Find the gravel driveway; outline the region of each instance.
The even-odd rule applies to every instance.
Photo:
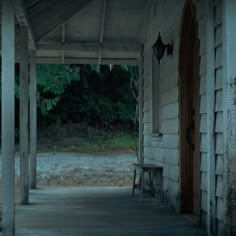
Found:
[[[137,161],[136,155],[131,153],[121,154],[88,155],[83,154],[63,153],[41,153],[37,155],[37,177],[39,184],[44,185],[66,185],[95,186],[131,186],[132,180],[132,163],[138,162]],[[19,181],[19,153],[16,156],[16,165],[15,167],[16,171],[17,181]],[[0,160],[0,175],[1,173],[1,162]]]

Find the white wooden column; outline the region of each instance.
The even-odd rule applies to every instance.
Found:
[[[144,162],[144,149],[143,140],[144,142],[143,133],[143,108],[144,86],[144,77],[143,79],[144,73],[144,68],[143,51],[143,46],[141,46],[139,57],[139,160],[140,164],[143,164]]]
[[[15,214],[14,210],[15,184],[15,168],[14,164],[15,146],[14,140],[15,140],[15,94],[15,34],[15,19],[14,10],[15,0],[2,0],[2,218],[3,236],[15,236]]]
[[[223,37],[224,59],[224,70],[223,95],[224,99],[223,101],[224,113],[223,117],[224,125],[224,192],[224,205],[225,213],[224,217],[225,221],[224,223],[226,235],[236,235],[236,183],[236,116],[236,49],[235,45],[236,39],[236,29],[235,25],[236,19],[236,4],[235,0],[224,0],[223,15],[223,24],[224,28]]]
[[[20,75],[20,204],[29,204],[29,133],[28,114],[29,98],[28,100],[29,94],[29,80],[28,57],[29,53],[28,48],[28,29],[25,27],[21,27],[21,40]]]
[[[30,52],[30,117],[29,115],[30,123],[30,141],[29,139],[30,145],[29,149],[30,163],[30,188],[32,189],[36,189],[37,185],[36,179],[37,171],[37,162],[36,158],[37,150],[37,87],[36,66],[36,58],[35,51]]]

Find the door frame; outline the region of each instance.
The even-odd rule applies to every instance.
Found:
[[[183,12],[181,29],[180,34],[179,61],[179,132],[180,148],[179,152],[180,160],[180,212],[193,214],[194,212],[200,218],[200,202],[201,198],[200,193],[200,121],[199,117],[200,111],[199,99],[200,101],[199,92],[200,83],[199,78],[199,62],[200,64],[199,49],[198,30],[194,6],[190,0],[187,0]],[[189,124],[188,122],[190,118],[189,103],[186,98],[189,92],[189,85],[191,89],[190,91],[194,94],[196,100],[195,107],[195,129],[194,136],[195,152],[191,149],[186,137]],[[190,83],[187,78],[190,72],[195,86]],[[196,192],[197,194],[197,201],[193,199]],[[192,103],[192,109],[194,106]],[[188,158],[191,156],[192,159]]]

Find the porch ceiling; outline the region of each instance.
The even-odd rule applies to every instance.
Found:
[[[151,1],[143,0],[45,0],[16,0],[23,5],[16,12],[17,19],[20,25],[24,25],[26,20],[31,33],[32,41],[36,48],[37,52],[38,61],[42,63],[115,63],[119,64],[123,63],[132,64],[136,64],[140,45],[142,41],[145,26],[146,10]],[[23,13],[25,21],[20,17]]]

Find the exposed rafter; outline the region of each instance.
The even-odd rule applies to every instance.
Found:
[[[21,26],[27,27],[29,35],[29,39],[30,47],[31,50],[35,50],[35,40],[34,35],[32,29],[32,27],[27,14],[26,10],[22,1],[23,0],[16,0],[15,11],[16,17],[19,24]]]
[[[103,2],[102,12],[101,17],[102,15],[101,24],[100,31],[99,44],[102,45],[104,40],[104,32],[105,28],[106,16],[106,10],[107,0],[102,0]],[[98,64],[101,64],[102,56],[102,49],[99,50]]]

